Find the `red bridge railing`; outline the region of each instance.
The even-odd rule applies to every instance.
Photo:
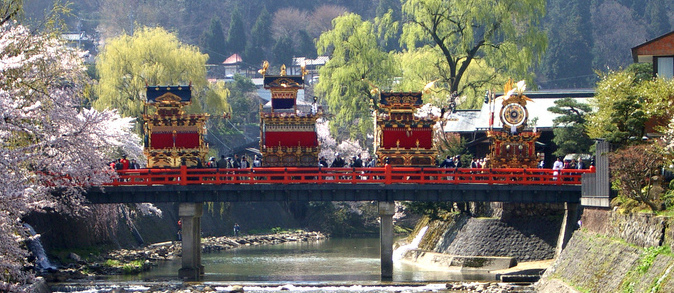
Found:
[[[548,169],[524,169],[516,168],[482,169],[461,168],[453,169],[422,167],[387,167],[368,168],[329,168],[307,167],[267,167],[244,169],[195,169],[183,167],[179,169],[131,169],[118,171],[118,177],[105,186],[156,185],[234,184],[327,184],[331,183],[354,184],[410,184],[497,184],[520,185],[580,185],[582,173],[591,173],[590,170],[565,169],[560,171],[555,171]]]

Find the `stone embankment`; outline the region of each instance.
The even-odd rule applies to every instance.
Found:
[[[578,292],[674,292],[674,257],[671,252],[674,242],[673,219],[647,214],[623,215],[612,211],[595,209],[585,209],[581,218],[582,228],[576,231],[566,247],[550,268],[547,269],[540,282],[536,284],[537,292],[553,292],[557,293]]]
[[[555,255],[556,244],[562,221],[563,207],[551,205],[535,206],[520,204],[502,204],[497,207],[492,207],[493,211],[490,217],[477,217],[464,214],[456,214],[441,220],[431,221],[427,218],[419,222],[412,236],[414,238],[424,225],[428,227],[418,246],[419,250],[453,256],[506,257],[514,258],[518,262],[527,262],[553,259]]]
[[[99,275],[114,275],[148,270],[160,261],[171,260],[182,255],[181,241],[169,241],[149,245],[139,249],[123,249],[111,251],[103,255],[86,260],[74,253],[69,254],[69,258],[72,262],[64,267],[45,276],[47,282],[62,282],[74,279],[90,278]],[[246,246],[269,245],[291,242],[299,242],[316,241],[326,239],[327,236],[319,232],[300,232],[283,233],[264,235],[253,235],[237,237],[208,237],[202,239],[202,252],[209,252],[221,251]]]

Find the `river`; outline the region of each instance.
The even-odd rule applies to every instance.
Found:
[[[292,291],[296,291],[300,287],[318,287],[317,291],[354,292],[353,286],[359,289],[355,292],[372,292],[369,288],[374,288],[374,292],[388,292],[401,291],[400,284],[410,285],[415,290],[401,290],[409,292],[433,290],[434,286],[444,287],[445,283],[453,281],[493,281],[495,276],[488,274],[465,274],[421,267],[394,260],[394,273],[392,281],[381,281],[380,275],[379,238],[338,238],[309,242],[297,242],[263,246],[251,246],[211,253],[202,254],[202,263],[205,268],[203,283],[215,286],[224,286],[241,285],[245,286],[245,292],[267,291],[271,288],[284,291],[283,286],[295,286]],[[130,276],[111,276],[101,283],[130,286],[136,282],[165,283],[178,282],[177,273],[181,265],[181,260],[166,261],[146,273]],[[393,289],[384,289],[383,286],[397,284]],[[327,286],[335,286],[342,289],[328,290]],[[86,292],[82,290],[67,290],[71,292]]]

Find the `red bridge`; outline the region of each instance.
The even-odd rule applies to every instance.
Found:
[[[570,169],[557,172],[547,169],[457,169],[400,167],[344,168],[269,167],[246,169],[195,169],[184,167],[177,169],[139,169],[119,171],[118,178],[102,187],[92,187],[85,193],[91,203],[180,202],[179,212],[183,225],[183,244],[182,267],[179,272],[180,277],[190,280],[199,280],[204,273],[204,268],[201,264],[200,233],[203,202],[286,201],[377,201],[381,226],[381,279],[391,280],[393,267],[392,257],[394,201],[506,202],[531,203],[565,203],[567,210],[565,217],[571,219],[581,197],[581,176],[591,171]],[[571,235],[564,231],[572,231],[573,220],[565,220],[560,234],[566,239]]]
[[[267,167],[244,169],[218,169],[214,168],[202,169],[183,168],[177,169],[144,169],[122,170],[118,171],[119,178],[106,185],[111,186],[124,186],[139,185],[152,186],[156,185],[237,184],[321,184],[337,183],[358,184],[483,184],[495,185],[581,185],[581,174],[592,173],[588,170],[565,169],[559,172],[548,169],[516,169],[512,168],[488,169],[454,168],[450,169],[425,167],[385,167],[363,168],[329,168],[295,167]]]

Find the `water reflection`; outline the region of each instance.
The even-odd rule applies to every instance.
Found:
[[[202,263],[205,268],[204,282],[226,282],[231,281],[265,283],[291,282],[304,284],[323,283],[370,284],[380,284],[379,238],[368,238],[366,239],[331,239],[315,242],[292,243],[264,246],[245,247],[221,252],[202,254]],[[393,282],[420,282],[453,281],[494,280],[494,275],[480,273],[470,274],[418,267],[395,260]],[[181,263],[179,259],[174,261],[166,262],[148,272],[132,277],[114,277],[108,280],[132,281],[137,280],[151,281],[166,280],[176,280]]]

